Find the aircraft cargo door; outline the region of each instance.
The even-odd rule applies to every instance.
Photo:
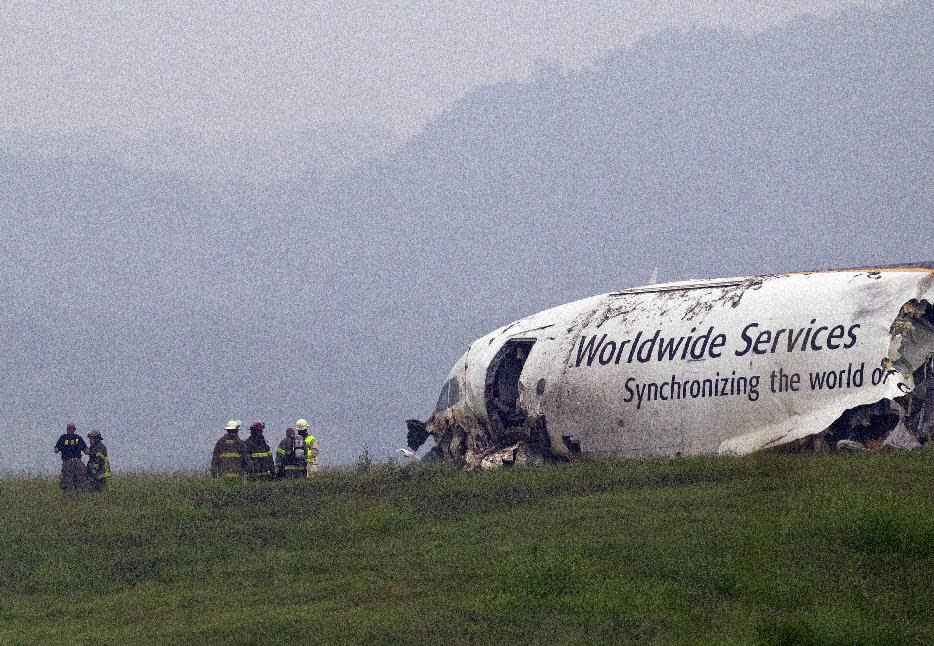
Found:
[[[522,427],[526,420],[526,412],[518,408],[520,377],[527,358],[531,349],[535,343],[535,339],[511,339],[505,343],[490,363],[487,371],[485,389],[485,402],[494,437],[500,439],[509,435],[510,429]]]

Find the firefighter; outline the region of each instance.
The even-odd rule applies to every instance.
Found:
[[[276,451],[277,469],[278,477],[283,478],[292,478],[301,477],[306,473],[305,458],[305,448],[304,443],[295,437],[295,429],[291,427],[286,429],[286,436],[280,443]]]
[[[252,472],[252,461],[245,443],[240,439],[238,434],[241,427],[240,421],[232,420],[225,425],[225,434],[216,443],[213,451],[211,465],[211,477],[221,477],[228,480],[241,480],[245,474]]]
[[[250,436],[245,442],[248,451],[253,464],[253,470],[250,474],[251,479],[260,480],[272,480],[275,476],[275,466],[271,450],[263,434],[265,424],[261,421],[255,421],[250,427]]]
[[[111,476],[110,464],[107,449],[103,442],[101,433],[97,430],[92,429],[87,435],[89,442],[89,460],[86,468],[90,490],[96,492],[103,491],[106,487],[108,480]]]
[[[306,476],[310,478],[314,474],[318,472],[318,440],[308,430],[308,422],[304,419],[299,419],[296,423],[296,427],[301,435],[306,449],[305,456]]]
[[[63,492],[75,492],[85,489],[86,475],[85,466],[81,457],[82,453],[88,454],[88,447],[84,440],[76,431],[76,425],[69,422],[66,426],[66,432],[59,437],[53,448],[55,454],[61,453],[62,465],[60,480],[60,487]]]

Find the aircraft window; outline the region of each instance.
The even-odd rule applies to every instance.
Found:
[[[447,383],[449,384],[448,397],[448,405],[449,407],[454,405],[460,401],[459,381],[455,378],[453,378]]]
[[[454,405],[460,401],[460,395],[459,384],[456,378],[451,378],[443,385],[436,407],[436,411],[442,411]]]
[[[441,411],[447,408],[447,399],[450,381],[447,381],[443,386],[436,405],[436,411]]]

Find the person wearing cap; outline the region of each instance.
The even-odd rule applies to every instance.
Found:
[[[300,439],[295,437],[295,429],[291,427],[286,429],[286,436],[279,444],[276,453],[276,459],[277,473],[279,478],[291,478],[302,477],[306,474],[305,457],[305,449],[304,442]]]
[[[299,419],[296,423],[296,427],[303,439],[305,447],[306,476],[310,477],[318,471],[318,440],[308,430],[308,422],[304,419]]]
[[[88,479],[89,489],[94,492],[99,492],[104,490],[111,475],[110,464],[107,449],[103,442],[101,433],[97,430],[92,429],[87,435],[88,439],[90,443],[88,452],[90,457],[86,468]]]
[[[251,457],[244,441],[240,439],[238,434],[241,426],[240,421],[232,420],[225,425],[225,434],[216,443],[212,454],[211,467],[211,477],[218,477],[228,480],[241,480],[245,474],[252,472],[253,468]]]
[[[89,454],[87,445],[82,437],[77,434],[75,424],[69,422],[66,427],[66,432],[59,437],[53,448],[54,453],[61,454],[62,462],[60,481],[60,487],[62,491],[67,493],[80,491],[84,489],[86,482],[86,475],[85,466],[81,458],[82,453]]]
[[[252,460],[253,469],[250,473],[250,478],[257,480],[272,480],[275,476],[275,467],[272,452],[263,434],[265,424],[261,421],[255,421],[250,427],[250,437],[246,439],[245,444]]]

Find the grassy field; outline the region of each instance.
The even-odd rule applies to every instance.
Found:
[[[764,455],[741,458],[582,464],[471,474],[430,471],[400,473],[384,467],[365,472],[328,472],[311,481],[230,486],[197,477],[116,476],[111,489],[98,497],[63,498],[51,480],[0,480],[0,644],[190,643],[379,643],[467,644],[471,643],[846,644],[934,644],[934,450],[903,454],[831,456]]]

